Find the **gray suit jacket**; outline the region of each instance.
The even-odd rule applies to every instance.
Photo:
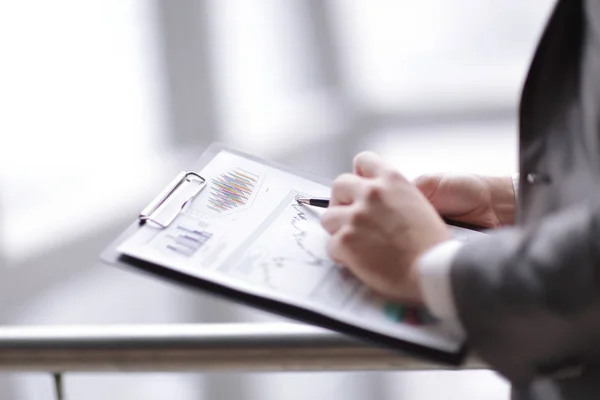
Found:
[[[458,313],[475,351],[494,368],[511,381],[515,399],[600,399],[600,46],[600,0],[559,0],[538,47],[522,94],[520,114],[520,185],[516,227],[501,230],[461,249],[452,266],[451,280]]]

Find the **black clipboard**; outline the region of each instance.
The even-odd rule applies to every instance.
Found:
[[[213,143],[190,168],[189,172],[183,172],[172,182],[142,211],[138,217],[100,256],[101,260],[108,264],[144,271],[162,279],[193,289],[209,293],[222,298],[283,316],[287,318],[329,329],[370,343],[376,346],[383,347],[402,353],[407,353],[443,364],[457,366],[461,364],[467,353],[467,346],[465,342],[456,352],[449,352],[396,338],[360,327],[299,306],[246,292],[222,285],[206,279],[177,271],[166,266],[160,265],[119,253],[117,248],[140,229],[148,221],[162,225],[170,223],[172,216],[171,211],[161,216],[161,208],[177,190],[186,185],[201,185],[205,179],[195,171],[200,171],[222,150],[282,171],[287,172],[323,185],[332,186],[330,181],[306,172],[300,171],[235,150],[219,143]],[[454,225],[479,231],[478,227],[461,225],[446,221]],[[184,205],[175,204],[174,209],[180,208]]]

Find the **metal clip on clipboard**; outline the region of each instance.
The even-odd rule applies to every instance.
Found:
[[[139,218],[142,223],[151,222],[162,228],[168,227],[182,211],[186,204],[194,198],[206,185],[206,180],[195,172],[182,172],[140,213]]]

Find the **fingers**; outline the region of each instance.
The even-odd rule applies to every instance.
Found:
[[[372,152],[362,152],[355,157],[354,162],[354,170],[355,174],[367,179],[382,179],[389,182],[408,182],[404,176],[395,168],[378,155]]]
[[[371,152],[362,152],[357,155],[354,159],[354,173],[362,177],[369,178],[376,178],[382,176],[383,174],[389,167],[381,157],[375,153]]]
[[[336,232],[330,239],[327,244],[327,253],[330,258],[335,262],[345,266],[349,265],[350,253],[349,253],[352,248],[350,243],[353,239],[354,236],[352,232],[350,227],[346,226]]]
[[[333,182],[330,203],[330,207],[335,207],[335,206],[352,204],[359,194],[363,183],[361,178],[352,174],[342,174]]]
[[[352,212],[350,207],[361,194],[365,185],[364,179],[352,174],[342,174],[333,182],[332,189],[332,193],[329,207],[326,212],[322,215],[321,222],[324,229],[333,236],[350,218]]]
[[[322,214],[321,221],[321,225],[330,235],[334,235],[340,228],[349,222],[352,217],[352,211],[351,207],[345,206],[339,206],[331,208],[333,207],[328,208],[326,212]]]

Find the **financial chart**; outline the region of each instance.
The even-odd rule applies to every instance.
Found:
[[[277,255],[267,258],[267,260],[261,263],[264,268],[290,268],[295,262],[299,262],[316,267],[331,267],[335,264],[323,253],[323,246],[314,246],[316,238],[323,237],[311,226],[319,222],[310,220],[311,214],[307,207],[292,201],[288,208],[281,217],[285,220],[284,225],[287,229],[282,231],[284,237],[293,244],[292,248],[296,249],[295,254]]]
[[[181,226],[175,226],[176,233],[174,234],[167,235],[167,239],[171,239],[170,243],[166,244],[167,249],[186,256],[192,256],[198,250],[204,246],[208,240],[212,237],[212,233],[188,228]]]
[[[342,305],[359,287],[358,281],[345,269],[333,262],[326,254],[327,235],[320,225],[320,216],[314,208],[298,204],[295,200],[301,193],[292,190],[259,229],[260,233],[258,237],[249,247],[233,272],[242,278],[280,292],[292,294],[338,306]]]
[[[242,226],[252,226],[249,219],[256,215],[252,213],[255,203],[265,177],[264,171],[252,166],[215,165],[214,170],[202,173],[208,177],[205,190],[184,206],[179,215],[170,226],[155,235],[149,243],[151,247],[163,255],[172,256],[182,259],[187,259],[190,263],[199,268],[211,268],[227,257],[227,253],[238,243],[241,237],[252,231],[248,229],[238,229]]]
[[[236,168],[211,179],[211,183],[209,189],[208,208],[219,213],[233,210],[246,205],[251,199],[252,195],[255,190],[259,180],[259,176],[241,168]]]
[[[214,233],[210,225],[205,218],[198,216],[193,217],[185,215],[176,219],[173,224],[154,237],[150,243],[152,247],[164,254],[178,256],[186,258],[191,258],[207,247],[211,243],[214,238]]]

